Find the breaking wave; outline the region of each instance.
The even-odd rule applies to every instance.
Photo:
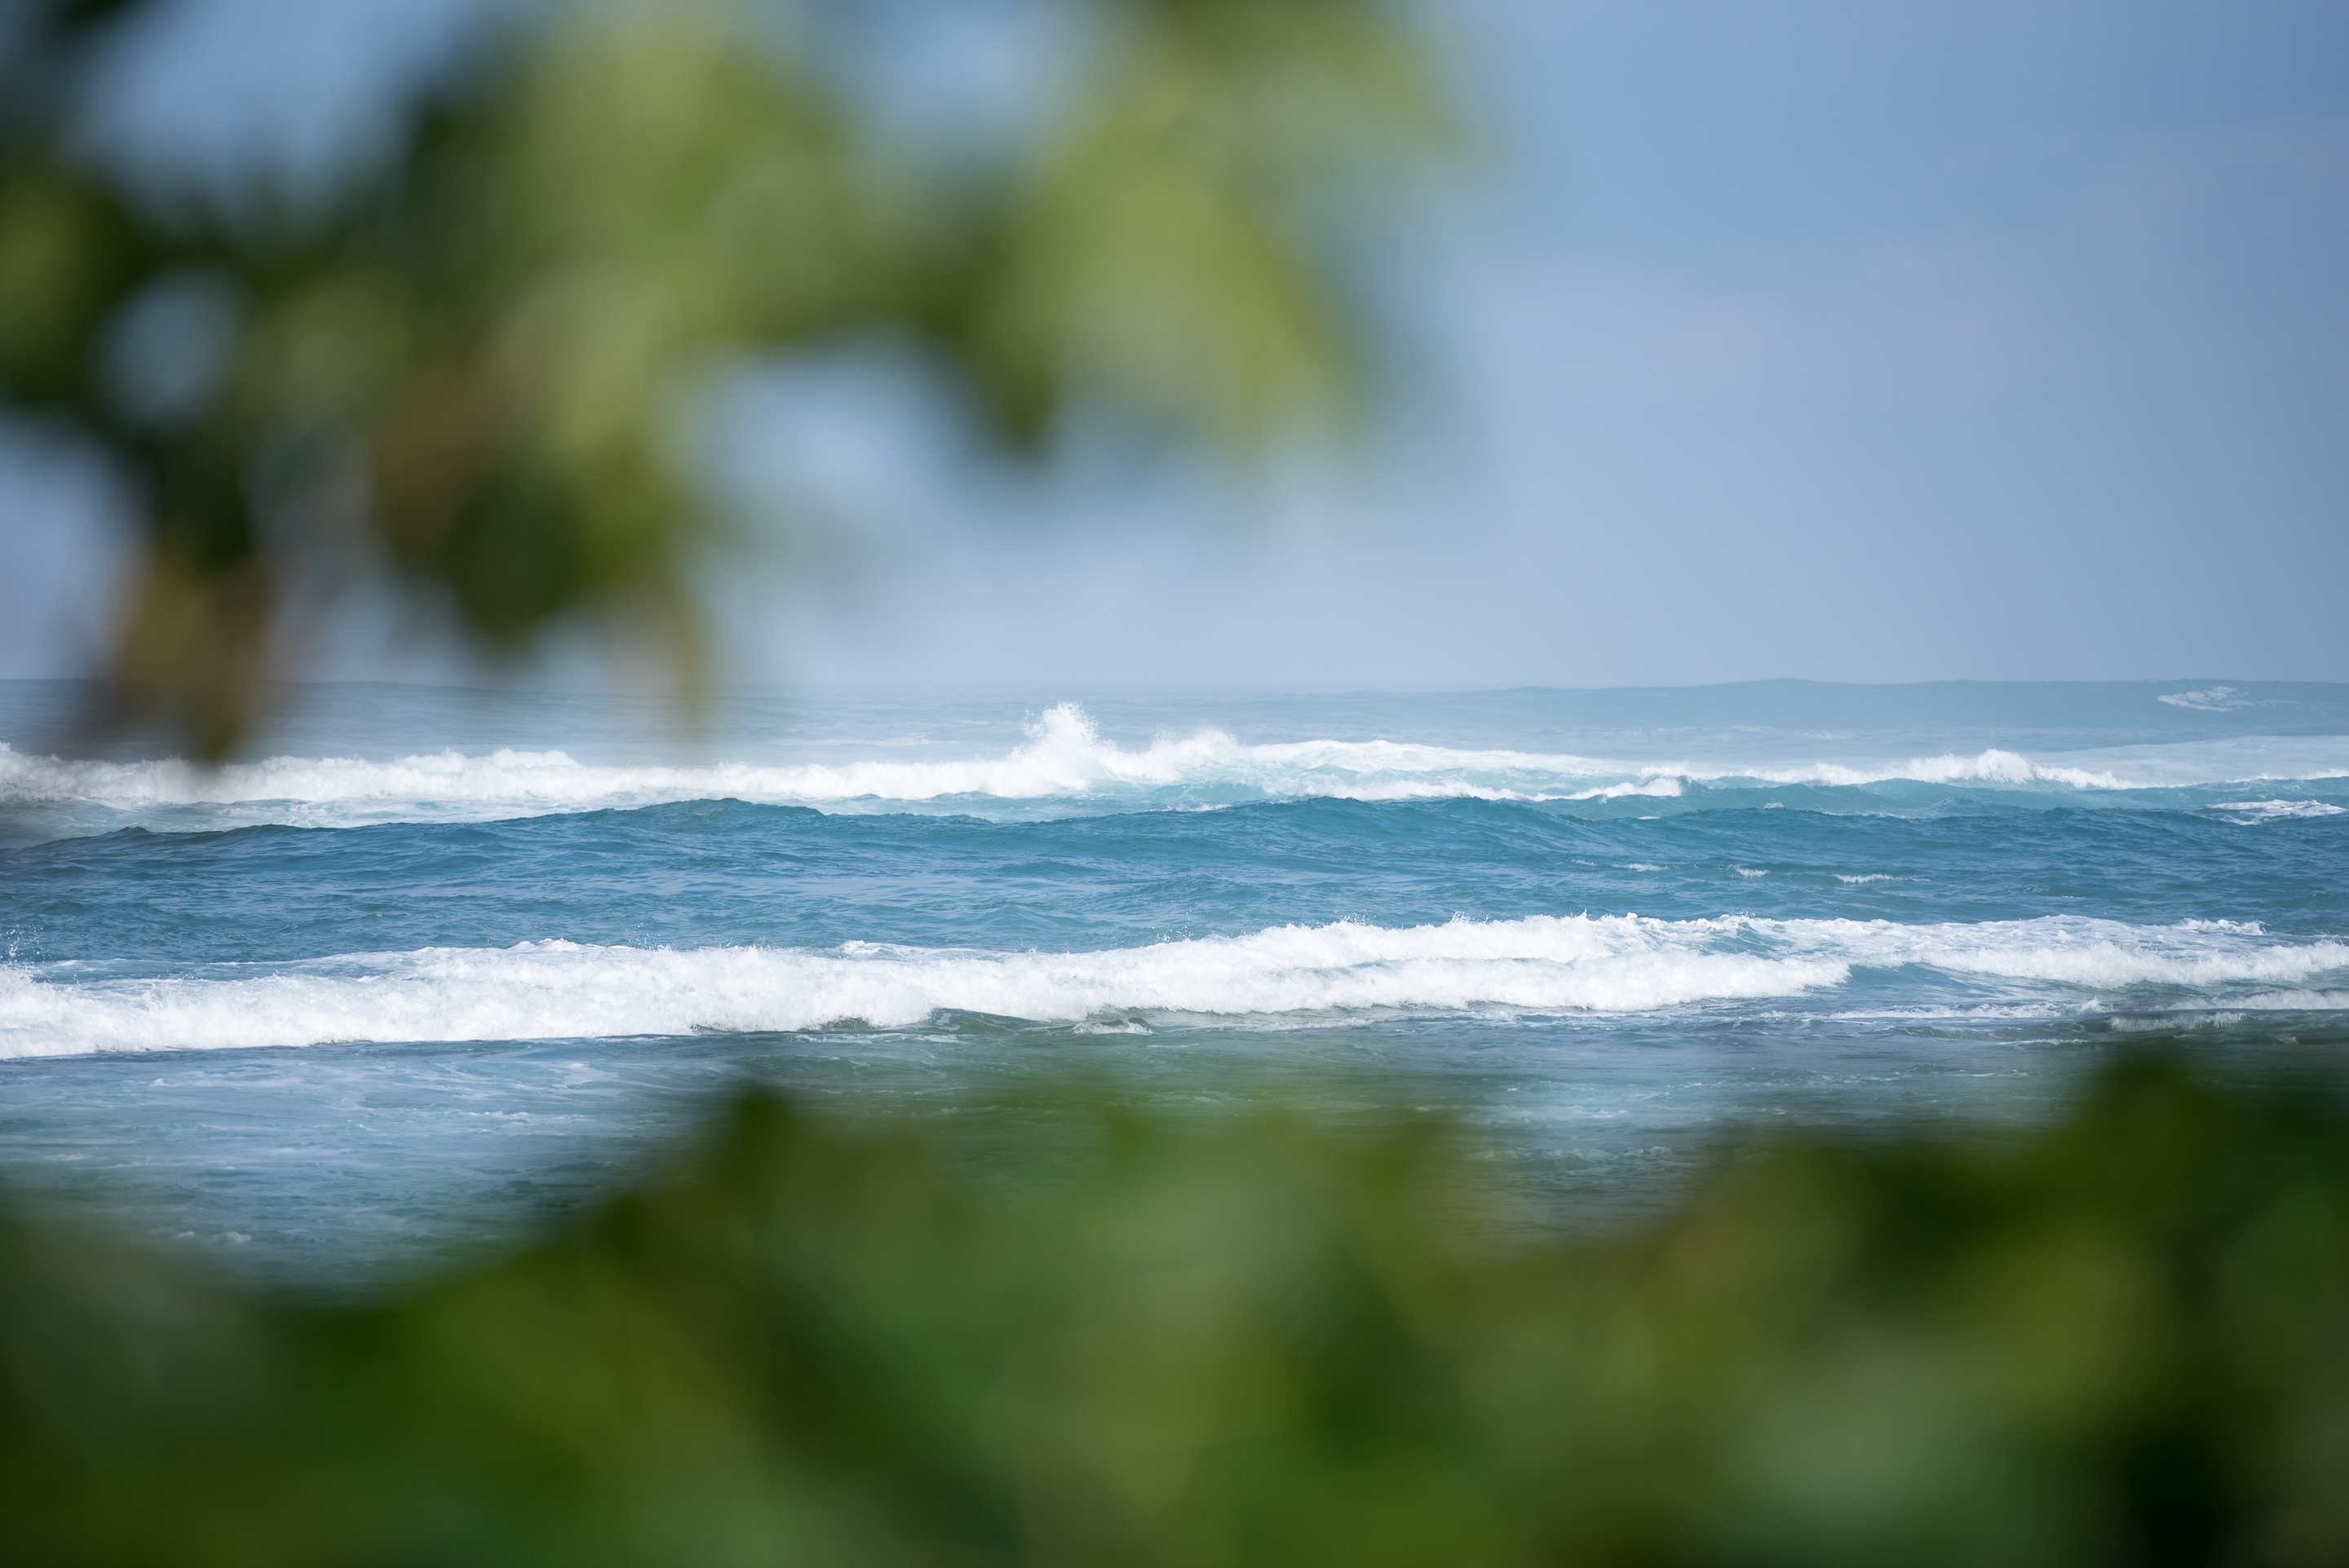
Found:
[[[851,802],[1043,802],[1223,803],[1263,799],[1611,800],[1678,798],[1691,789],[1733,785],[1846,788],[1904,782],[2074,793],[2349,777],[2349,737],[2240,740],[2130,748],[2096,767],[1995,749],[1884,762],[1739,766],[1669,761],[1632,762],[1566,754],[1460,749],[1386,740],[1319,740],[1248,745],[1211,728],[1129,749],[1104,738],[1081,708],[1062,703],[1033,722],[1027,742],[1000,756],[947,759],[874,758],[828,765],[610,766],[579,761],[561,750],[420,754],[391,760],[285,757],[205,770],[182,761],[67,761],[0,748],[0,802],[83,808],[128,819],[194,808],[216,822],[342,825],[371,821],[485,819],[709,799],[837,807]],[[2323,803],[2272,801],[2234,807],[2260,819],[2336,812]]]
[[[949,1011],[1051,1023],[1345,1018],[1384,1009],[1432,1014],[1632,1013],[1690,1004],[1844,994],[1868,972],[1920,965],[1994,999],[2024,1000],[2065,1012],[2095,1011],[2118,989],[2168,986],[2191,1006],[2325,1006],[2349,980],[2349,942],[2272,939],[2254,925],[2207,921],[2158,927],[2070,917],[1910,926],[1881,922],[1575,915],[1395,928],[1341,923],[1077,953],[993,953],[852,943],[824,951],[736,946],[679,951],[536,941],[504,949],[438,948],[268,965],[218,965],[159,979],[90,963],[0,966],[0,1056],[344,1042],[609,1037],[808,1029],[849,1023],[905,1028]]]
[[[2272,799],[2261,801],[2216,802],[2209,808],[2212,811],[2236,813],[2230,820],[2245,825],[2281,820],[2344,815],[2344,808],[2321,801]]]

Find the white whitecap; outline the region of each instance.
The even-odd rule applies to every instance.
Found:
[[[2233,820],[2243,825],[2279,820],[2317,818],[2344,814],[2344,808],[2322,801],[2272,799],[2261,801],[2216,802],[2209,809],[2215,811],[2240,813]]]
[[[1693,786],[1756,784],[1844,787],[1909,782],[2064,792],[2349,776],[2349,737],[2257,738],[2033,758],[2002,748],[1878,762],[1733,765],[1611,759],[1569,754],[1443,748],[1385,739],[1245,744],[1215,728],[1161,738],[1137,749],[1104,738],[1082,710],[1065,702],[1040,715],[1023,744],[995,757],[920,759],[889,753],[839,763],[658,765],[585,763],[560,750],[445,751],[390,758],[279,757],[207,770],[182,761],[74,761],[18,752],[0,742],[0,804],[56,806],[115,823],[174,821],[195,808],[208,825],[349,825],[378,821],[466,820],[717,799],[843,809],[854,802],[1085,802],[1197,805],[1263,799],[1601,801],[1681,798]],[[98,825],[76,817],[75,832]]]
[[[2222,992],[2256,985],[2271,995],[2333,995],[2349,965],[2349,942],[2268,938],[2255,927],[2205,921],[2149,928],[2070,916],[1960,925],[1732,917],[1686,921],[1574,914],[1392,929],[1349,923],[1076,953],[1006,953],[854,943],[824,951],[746,947],[671,950],[537,942],[503,949],[439,948],[270,965],[218,965],[182,976],[113,976],[89,965],[0,965],[0,1056],[341,1042],[599,1037],[808,1029],[851,1021],[903,1028],[950,1010],[1057,1023],[1133,1022],[1133,1015],[1197,1020],[1341,1017],[1377,1008],[1456,1014],[1625,1013],[1712,1001],[1788,998],[1844,986],[1856,970],[1919,965],[2044,996],[2048,985],[2101,993],[2142,984],[2201,990],[2232,1009],[2270,1005]]]
[[[2156,700],[2164,704],[2194,711],[2211,712],[2226,712],[2259,705],[2261,700],[2229,686],[2220,685],[2205,689],[2159,695]]]

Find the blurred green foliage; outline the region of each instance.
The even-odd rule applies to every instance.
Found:
[[[1472,1152],[1428,1124],[1344,1134],[1276,1115],[1204,1120],[1095,1109],[1076,1140],[978,1175],[924,1135],[830,1126],[755,1098],[698,1158],[532,1252],[374,1306],[262,1304],[159,1258],[10,1221],[0,1254],[0,1562],[50,1564],[492,1563],[1227,1564],[1912,1563],[2340,1563],[2349,1555],[2349,1123],[2339,1099],[2210,1088],[2156,1063],[2111,1071],[2065,1121],[1994,1155],[1915,1136],[1868,1150],[1792,1140],[1730,1161],[1672,1220],[1635,1235],[1575,1240],[1501,1212]]]
[[[199,756],[220,757],[248,732],[270,676],[285,674],[287,628],[353,582],[386,574],[442,602],[487,646],[513,650],[566,615],[651,635],[690,690],[700,661],[687,562],[714,526],[680,429],[713,368],[881,332],[920,348],[962,394],[977,425],[1010,450],[1040,451],[1076,411],[1236,456],[1355,413],[1367,382],[1364,221],[1449,133],[1426,48],[1383,0],[1061,0],[1082,66],[996,158],[895,135],[808,30],[823,1],[573,0],[492,9],[462,63],[411,107],[389,150],[319,191],[291,191],[256,169],[240,181],[178,185],[88,151],[92,74],[162,0],[9,0],[0,6],[0,406],[52,419],[104,451],[136,499],[147,546],[125,610],[113,672],[124,707],[174,726]]]

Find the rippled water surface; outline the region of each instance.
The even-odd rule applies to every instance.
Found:
[[[2349,686],[2206,683],[1853,687],[1786,683],[1661,691],[1424,695],[884,694],[727,702],[691,737],[652,703],[398,687],[297,687],[267,746],[225,770],[198,771],[130,738],[76,750],[77,689],[47,682],[0,687],[0,1150],[15,1182],[297,1284],[372,1278],[530,1227],[646,1165],[730,1085],[764,1080],[854,1113],[910,1114],[1039,1137],[1072,1088],[1209,1108],[1272,1094],[1344,1118],[1399,1103],[1456,1116],[1529,1207],[1572,1222],[1662,1202],[1732,1132],[1795,1122],[1866,1130],[1920,1116],[2010,1126],[2057,1104],[2078,1070],[2133,1039],[2172,1037],[2230,1075],[2320,1071],[2349,1040]]]

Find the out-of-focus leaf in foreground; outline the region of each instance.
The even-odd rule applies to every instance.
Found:
[[[1438,1127],[1337,1134],[1276,1115],[1218,1122],[1090,1112],[1077,1144],[977,1177],[919,1134],[846,1130],[752,1099],[699,1159],[533,1253],[371,1308],[258,1305],[152,1259],[12,1222],[0,1243],[0,1561],[47,1563],[317,1563],[1299,1564],[2340,1563],[2349,1552],[2349,1115],[2338,1102],[2218,1090],[2143,1063],[2115,1070],[2066,1122],[1994,1157],[1918,1138],[1868,1152],[1795,1141],[1733,1161],[1674,1219],[1637,1236],[1577,1241],[1509,1222],[1465,1150]]]
[[[495,12],[458,67],[401,120],[390,151],[318,191],[291,194],[262,176],[189,189],[83,152],[90,75],[122,33],[176,1],[15,0],[0,36],[0,398],[99,448],[135,495],[147,544],[125,605],[114,673],[125,707],[169,721],[201,756],[219,757],[248,733],[268,679],[299,654],[301,623],[356,582],[383,574],[421,592],[487,647],[515,651],[565,617],[652,638],[688,691],[699,681],[698,623],[687,586],[690,557],[719,531],[688,456],[690,408],[715,369],[880,332],[917,346],[964,395],[975,425],[1016,451],[1041,450],[1076,411],[1240,458],[1360,411],[1371,361],[1357,265],[1400,180],[1447,137],[1426,48],[1381,0],[1071,0],[1086,64],[998,160],[926,155],[885,128],[794,8],[708,0],[583,0]]]

